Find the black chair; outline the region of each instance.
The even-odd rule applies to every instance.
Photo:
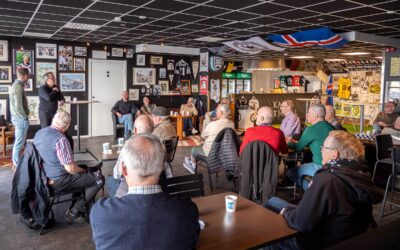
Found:
[[[166,160],[171,168],[172,169],[171,163],[173,162],[176,151],[176,150],[178,143],[179,138],[177,137],[173,137],[167,140],[164,140],[163,143],[165,145],[166,151]]]
[[[181,176],[163,179],[160,183],[164,192],[168,193],[170,196],[187,197],[192,198],[190,197],[195,197],[204,196],[204,192],[203,175],[201,174],[193,174],[189,175]]]
[[[379,163],[384,164],[392,165],[393,161],[391,157],[391,151],[393,147],[393,144],[392,139],[390,134],[382,134],[376,136],[376,163],[375,163],[372,177],[372,181],[373,183],[375,177],[376,169]]]
[[[124,137],[124,132],[125,126],[122,124],[118,123],[118,118],[116,114],[112,112],[111,113],[113,125],[113,133],[114,139],[116,139],[120,137]]]
[[[400,212],[400,207],[400,203],[397,203],[393,202],[393,194],[395,193],[399,193],[400,191],[400,148],[393,148],[392,155],[393,159],[392,170],[387,180],[386,187],[383,200],[381,209],[379,222],[379,226],[381,226],[383,218],[384,217],[395,213]],[[384,211],[386,203],[390,203],[390,212],[384,213]],[[390,188],[390,199],[391,200],[387,201],[387,197],[389,190]],[[394,206],[399,209],[397,209],[393,210],[393,206]]]

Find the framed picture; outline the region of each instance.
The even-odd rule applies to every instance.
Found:
[[[0,94],[8,94],[9,92],[10,85],[0,85]]]
[[[86,57],[87,55],[87,47],[75,46],[74,49],[74,56],[81,56]]]
[[[134,49],[127,49],[126,54],[126,58],[133,58],[134,53]]]
[[[111,56],[114,57],[123,57],[123,48],[112,48],[111,52]]]
[[[160,89],[160,94],[163,95],[168,95],[169,93],[169,81],[167,80],[162,80],[164,81],[160,81],[158,82],[161,90]]]
[[[37,72],[35,77],[36,81],[36,87],[38,88],[42,85],[44,84],[44,74],[48,72],[52,72],[55,77],[57,74],[56,66],[57,68],[56,63],[44,62],[36,62],[36,72]]]
[[[129,89],[129,100],[134,101],[138,101],[139,99],[139,89]]]
[[[59,79],[59,83],[61,91],[68,92],[82,92],[86,90],[85,73],[60,73]]]
[[[58,62],[58,69],[61,71],[73,71],[73,55],[72,46],[59,46],[58,49],[58,55],[59,53]]]
[[[0,61],[9,61],[8,50],[8,41],[6,40],[0,40]]]
[[[32,50],[20,50],[14,49],[13,52],[13,69],[15,73],[18,68],[26,68],[28,69],[30,74],[34,74],[34,67],[32,66],[34,62],[34,51]]]
[[[153,95],[161,95],[161,86],[159,85],[154,85],[153,91]]]
[[[180,82],[181,86],[180,91],[182,95],[190,95],[191,93],[190,80],[181,80]]]
[[[159,78],[161,79],[165,79],[166,77],[166,68],[159,68]]]
[[[161,56],[150,56],[150,65],[162,65],[163,63],[163,57]]]
[[[36,43],[36,58],[41,59],[57,59],[57,44],[45,43]]]
[[[26,83],[25,82],[24,89],[26,91],[33,91],[33,79],[31,78],[30,77]]]
[[[145,63],[146,55],[141,54],[137,54],[136,59],[137,62],[136,63],[137,66],[145,66]]]
[[[192,83],[191,88],[192,93],[198,93],[199,92],[199,88],[198,84],[193,84]]]
[[[0,65],[0,83],[11,83],[12,81],[12,70],[11,66],[8,66]]]
[[[0,115],[4,115],[5,119],[7,119],[7,100],[5,99],[0,99]]]
[[[134,67],[133,70],[133,85],[154,85],[156,80],[156,69],[154,68],[138,68]]]
[[[85,71],[86,69],[86,58],[74,58],[74,70],[77,71]]]
[[[39,97],[37,96],[27,96],[29,113],[28,119],[30,125],[39,125],[40,123],[38,111],[39,105]]]

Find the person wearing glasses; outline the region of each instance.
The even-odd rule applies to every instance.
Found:
[[[280,107],[280,109],[281,113],[285,116],[283,120],[282,121],[280,128],[284,134],[286,138],[294,137],[299,137],[301,133],[301,123],[299,117],[293,112],[294,108],[294,103],[290,100],[287,100],[283,101]]]

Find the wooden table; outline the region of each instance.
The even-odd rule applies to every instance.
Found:
[[[201,229],[198,249],[245,249],[263,246],[280,240],[286,238],[292,237],[298,232],[288,227],[283,217],[265,208],[234,193],[223,193],[219,194],[193,199],[199,210],[200,218],[205,224],[204,230]],[[238,200],[236,212],[232,213],[225,212],[225,196],[230,194],[238,196]]]
[[[190,116],[178,114],[179,115],[169,115],[170,119],[175,119],[177,120],[176,124],[177,134],[180,140],[182,140],[184,138],[183,133],[183,120],[186,118],[192,118],[192,116]]]
[[[110,147],[112,151],[112,153],[110,154],[103,154],[102,149],[102,144],[97,144],[90,146],[86,148],[87,152],[93,156],[96,160],[104,162],[110,161],[114,161],[118,160],[119,155],[118,151],[122,148],[120,147],[111,147],[112,144],[113,146],[113,142],[110,142]]]

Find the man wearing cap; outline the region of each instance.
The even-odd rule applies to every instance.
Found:
[[[159,106],[155,108],[154,108],[151,114],[154,126],[154,129],[153,134],[163,142],[164,141],[177,136],[176,131],[169,118],[168,115],[166,108],[162,107],[163,106]]]

